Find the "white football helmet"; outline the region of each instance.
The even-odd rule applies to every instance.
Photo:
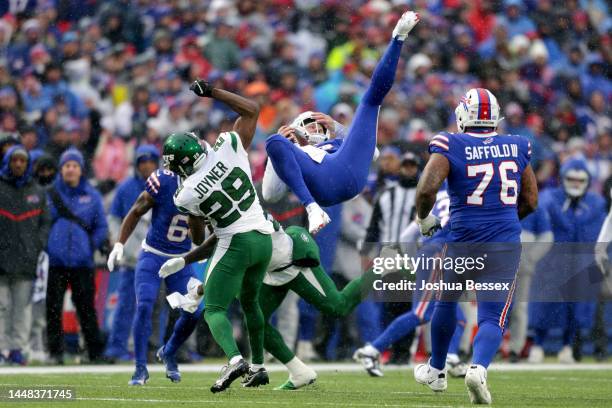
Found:
[[[482,88],[473,88],[468,91],[461,99],[455,110],[457,127],[460,132],[464,132],[466,128],[473,127],[479,127],[496,128],[498,124],[503,118],[500,117],[500,108],[496,98],[489,90]]]
[[[291,124],[290,127],[296,129],[299,134],[305,138],[309,144],[314,145],[327,141],[330,137],[330,130],[321,124],[316,122],[311,116],[313,112],[311,111],[306,111],[297,116]]]

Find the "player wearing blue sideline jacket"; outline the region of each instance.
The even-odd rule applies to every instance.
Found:
[[[410,11],[403,14],[393,32],[393,37],[384,55],[375,68],[370,84],[357,109],[352,124],[345,138],[327,141],[327,129],[308,112],[298,117],[292,126],[284,126],[279,129],[279,133],[269,137],[266,142],[266,150],[277,177],[296,194],[306,208],[308,215],[310,233],[315,233],[331,221],[329,217],[319,205],[327,207],[339,204],[354,197],[362,191],[366,184],[370,165],[375,152],[378,116],[382,101],[393,85],[402,46],[408,34],[419,21],[419,15]]]
[[[194,243],[201,243],[204,237],[199,235],[203,228],[203,223],[200,219],[180,213],[174,204],[173,197],[178,187],[179,179],[172,171],[159,169],[150,175],[145,184],[145,191],[140,194],[122,223],[118,240],[109,256],[109,263],[115,263],[123,257],[123,247],[141,217],[152,209],[151,223],[146,238],[143,242],[135,272],[136,310],[133,325],[135,360],[136,369],[129,385],[144,385],[150,376],[146,367],[147,357],[147,344],[152,331],[151,320],[154,303],[157,298],[161,282],[158,272],[163,263],[171,258],[184,256],[191,249],[192,241],[189,236],[190,225]],[[173,382],[178,382],[181,378],[175,356],[176,352],[193,331],[202,312],[201,307],[193,313],[182,312],[167,343],[158,350],[157,357],[166,365],[166,376]],[[198,277],[190,265],[173,275],[164,279],[168,293],[176,292],[185,293],[189,279]]]
[[[491,92],[482,88],[468,90],[455,110],[458,133],[441,133],[433,137],[429,147],[431,155],[417,186],[416,198],[417,222],[423,235],[432,235],[439,226],[439,221],[431,212],[440,186],[447,178],[450,201],[450,229],[446,257],[457,261],[471,258],[474,263],[480,258],[483,266],[459,274],[450,268],[444,270],[444,283],[431,320],[432,356],[428,363],[415,366],[414,373],[416,381],[436,391],[444,391],[447,387],[445,363],[450,342],[455,330],[457,301],[468,284],[486,284],[492,286],[476,288],[479,330],[474,340],[472,365],[467,370],[465,381],[472,403],[491,404],[491,396],[487,384],[487,368],[498,350],[513,297],[515,278],[520,258],[521,219],[537,208],[537,183],[530,163],[531,148],[527,139],[516,135],[501,135],[496,132],[500,110],[497,100]]]
[[[382,377],[383,373],[380,367],[380,353],[409,334],[418,327],[429,322],[436,303],[435,292],[431,290],[414,290],[413,295],[412,309],[394,319],[384,331],[374,341],[355,351],[353,358],[362,364],[365,370],[373,377]],[[450,203],[446,185],[443,185],[436,198],[436,202],[431,213],[440,220],[441,230],[437,232],[431,237],[425,237],[422,241],[422,247],[417,257],[424,259],[432,257],[440,257],[450,229],[448,224]],[[456,377],[464,377],[467,367],[459,358],[458,353],[466,322],[462,309],[458,307],[456,311],[457,315],[457,325],[450,344],[447,359],[449,374]],[[416,287],[420,288],[423,282],[434,282],[441,278],[441,270],[419,267],[416,271]],[[401,235],[401,243],[410,245],[416,242],[419,234],[417,224],[413,221]]]

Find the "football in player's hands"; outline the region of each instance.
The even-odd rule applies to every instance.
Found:
[[[211,97],[212,95],[213,86],[208,82],[204,80],[200,79],[198,79],[191,84],[189,89],[194,92],[197,96],[204,97]]]

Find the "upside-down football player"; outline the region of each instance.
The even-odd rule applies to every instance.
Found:
[[[297,118],[291,126],[284,126],[279,129],[279,133],[269,137],[266,142],[266,150],[274,171],[279,179],[295,193],[307,210],[310,233],[315,233],[330,222],[330,218],[320,206],[330,206],[341,203],[354,197],[362,191],[366,183],[370,165],[373,158],[376,146],[378,115],[382,101],[393,85],[402,46],[408,34],[419,21],[419,17],[416,13],[409,11],[403,14],[395,27],[390,44],[375,69],[369,86],[360,102],[346,137],[327,140],[332,130],[325,127],[320,119],[309,112],[305,112]]]

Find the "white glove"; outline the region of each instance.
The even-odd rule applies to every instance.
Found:
[[[595,260],[600,270],[604,276],[607,276],[610,271],[610,264],[607,251],[607,247],[609,243],[597,243],[595,247]]]
[[[394,29],[392,36],[402,41],[404,41],[409,33],[420,20],[419,14],[411,11],[406,11],[401,17],[397,23]]]
[[[187,285],[188,293],[185,295],[183,295],[178,292],[174,292],[166,297],[167,300],[171,308],[175,309],[180,308],[185,311],[190,313],[194,313],[198,308],[203,299],[203,296],[198,295],[197,291],[202,284],[202,282],[195,278],[190,278]]]
[[[422,235],[430,237],[439,229],[441,228],[440,220],[430,213],[426,218],[420,219],[417,215],[416,221],[419,226]]]
[[[185,267],[185,262],[184,258],[180,257],[178,258],[172,258],[166,261],[161,267],[158,274],[160,278],[165,278],[177,272]]]
[[[198,290],[203,283],[199,280],[195,278],[191,277],[188,282],[187,286],[188,294],[187,296],[191,297],[193,299],[200,301],[202,300],[203,296],[198,294]]]
[[[312,203],[305,207],[308,215],[309,227],[309,231],[311,234],[315,234],[332,221],[331,220],[326,212],[316,203]]]
[[[116,243],[115,243],[113,248],[108,258],[107,263],[108,268],[111,273],[114,269],[116,264],[117,263],[122,260],[123,254],[124,246],[122,243],[118,242]]]

